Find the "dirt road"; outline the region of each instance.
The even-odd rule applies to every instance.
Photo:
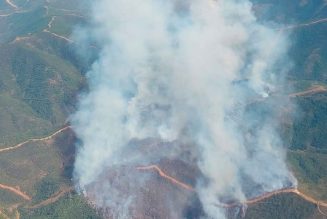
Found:
[[[148,166],[138,167],[135,169],[140,170],[145,170],[143,171],[149,170],[153,170],[157,172],[160,176],[166,179],[172,183],[183,188],[187,190],[194,191],[194,189],[193,187],[182,182],[168,175],[156,165],[152,165]]]
[[[21,191],[21,190],[7,185],[1,184],[0,185],[0,189],[3,189],[11,192],[14,193],[19,196],[28,201],[32,200],[31,199],[31,197],[25,193]]]
[[[30,207],[29,208],[29,209],[33,209],[38,208],[49,205],[50,204],[55,203],[57,201],[63,196],[67,193],[73,191],[74,188],[72,187],[66,187],[68,188],[63,188],[58,192],[51,197],[37,204]]]
[[[280,194],[287,193],[293,193],[297,195],[303,199],[309,202],[318,206],[320,206],[327,207],[327,203],[317,200],[299,191],[298,189],[294,188],[285,188],[287,189],[282,189],[271,192],[266,193],[262,195],[246,201],[242,203],[234,203],[229,205],[225,205],[225,207],[229,208],[237,206],[240,204],[252,205],[259,202],[272,197],[273,196]]]
[[[40,138],[35,138],[27,140],[18,144],[14,146],[7,147],[2,149],[0,149],[0,153],[9,151],[18,149],[19,148],[25,145],[25,144],[34,142],[43,141],[49,140],[57,135],[70,128],[70,126],[65,126],[54,133],[48,136]]]
[[[11,0],[5,0],[7,4],[16,9],[18,9],[18,6],[14,4]]]
[[[74,41],[68,38],[54,33],[47,30],[43,30],[43,32],[50,34],[55,37],[59,38],[66,41],[70,43],[74,43]]]
[[[49,22],[47,26],[49,27],[46,29],[50,31],[51,28],[53,23],[56,18],[56,16],[52,16],[50,21]]]
[[[217,207],[230,208],[236,207],[242,205],[252,205],[276,195],[286,193],[293,193],[299,196],[305,200],[313,204],[317,205],[318,209],[321,205],[321,207],[327,207],[327,203],[315,199],[299,191],[298,189],[294,188],[285,188],[287,189],[282,189],[271,192],[266,193],[260,196],[247,200],[242,203],[240,203],[224,204],[224,203],[217,205]],[[152,170],[157,171],[159,175],[167,180],[172,183],[185,189],[190,191],[194,191],[193,187],[182,182],[170,176],[162,170],[161,170],[159,166],[155,165],[149,165],[151,166],[147,166],[137,167],[137,170],[141,170],[146,171]]]
[[[317,85],[312,87],[307,90],[291,94],[289,94],[289,97],[293,98],[296,97],[312,95],[314,94],[327,92],[327,88],[321,85]]]
[[[65,126],[52,134],[48,136],[40,138],[36,138],[30,139],[26,141],[20,143],[14,146],[9,147],[1,149],[0,148],[0,153],[2,152],[6,152],[10,151],[15,150],[23,146],[28,143],[36,142],[41,141],[45,141],[50,139],[61,133],[66,130],[70,128],[70,126]],[[0,189],[3,189],[13,193],[21,197],[25,200],[30,201],[31,199],[31,197],[17,188],[2,184],[0,184]],[[49,202],[50,203],[57,201],[57,200],[69,190],[65,189],[58,194],[56,194],[56,196],[44,201],[45,202],[40,203],[41,206]]]

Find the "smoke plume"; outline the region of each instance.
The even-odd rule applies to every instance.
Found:
[[[226,202],[241,202],[264,193],[290,186],[295,186],[295,180],[285,164],[285,152],[283,143],[278,133],[279,124],[285,105],[289,100],[278,92],[283,89],[283,82],[288,69],[287,58],[287,36],[269,25],[259,22],[253,13],[251,1],[245,0],[97,0],[92,3],[92,25],[84,29],[101,49],[98,57],[87,74],[89,89],[87,94],[81,95],[79,109],[72,117],[71,121],[80,142],[76,159],[74,176],[77,187],[97,205],[111,209],[111,218],[128,218],[135,217],[135,208],[141,189],[150,178],[134,170],[138,166],[155,164],[164,159],[181,160],[196,167],[199,172],[194,187],[207,218],[224,218],[224,209],[218,206]],[[170,215],[178,219],[182,215]],[[189,153],[188,158],[184,157],[185,152]],[[154,145],[144,149],[144,145]]]

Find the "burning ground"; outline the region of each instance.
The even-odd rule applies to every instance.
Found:
[[[76,41],[88,39],[95,41],[102,49],[87,76],[89,81],[89,92],[81,95],[79,109],[70,119],[79,140],[74,177],[76,187],[98,207],[104,210],[110,218],[136,218],[149,212],[158,212],[159,216],[149,213],[149,217],[183,218],[194,199],[199,214],[209,218],[225,218],[225,211],[221,206],[231,203],[243,203],[247,200],[268,192],[296,186],[296,181],[285,163],[285,149],[277,131],[280,126],[279,121],[289,100],[287,96],[270,95],[277,90],[284,90],[284,79],[289,68],[287,53],[288,43],[286,35],[280,31],[281,25],[266,25],[257,20],[252,11],[252,4],[246,0],[211,1],[195,0],[190,1],[178,0],[167,1],[147,0],[142,2],[123,0],[101,0],[93,3],[93,21],[90,27],[76,31]],[[148,174],[140,174],[141,167],[163,163],[168,162],[175,166],[183,165],[187,177],[173,183],[183,182],[195,189],[192,195],[182,190],[180,195],[171,187],[152,185],[158,179]],[[91,31],[95,34],[89,37],[86,33]],[[155,168],[161,177],[163,172]],[[154,206],[162,206],[158,210]]]

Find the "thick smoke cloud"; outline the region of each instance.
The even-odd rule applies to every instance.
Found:
[[[296,184],[284,161],[285,155],[282,142],[277,133],[279,117],[288,98],[273,94],[282,88],[283,79],[287,70],[287,37],[282,33],[257,21],[250,2],[246,0],[99,0],[93,2],[92,25],[88,30],[101,48],[98,60],[93,64],[92,69],[87,75],[89,83],[89,92],[81,97],[79,109],[72,117],[72,124],[81,142],[75,165],[75,179],[79,188],[83,191],[91,184],[104,179],[100,176],[112,167],[140,165],[157,161],[164,157],[176,159],[183,150],[190,150],[196,158],[196,163],[201,173],[196,185],[196,191],[208,217],[223,218],[223,211],[218,204],[231,200],[240,202],[257,195]],[[110,208],[116,209],[116,216],[120,218],[130,218],[129,205],[133,204],[135,192],[128,197],[122,194],[117,186],[107,186],[107,192],[97,191],[95,199]],[[149,139],[154,139],[161,142],[175,142],[172,147],[154,150],[145,154],[137,152],[135,142]],[[195,146],[180,148],[178,142]]]

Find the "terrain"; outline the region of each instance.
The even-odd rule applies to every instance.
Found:
[[[78,94],[87,90],[85,75],[97,51],[96,46],[86,44],[89,56],[85,57],[78,54],[77,44],[72,36],[75,27],[88,23],[87,11],[78,0],[0,0],[0,168],[0,218],[99,218],[107,212],[95,210],[89,200],[85,200],[73,187],[72,176],[76,139],[67,122],[68,117],[76,108]],[[284,1],[254,0],[254,9],[263,22],[281,22],[287,25],[279,31],[289,32],[292,43],[289,56],[293,63],[287,79],[291,89],[278,91],[276,95],[289,95],[296,105],[296,109],[291,108],[296,116],[285,117],[281,133],[288,148],[288,165],[299,181],[298,189],[288,188],[249,200],[245,203],[228,203],[224,206],[219,206],[229,211],[230,217],[249,218],[326,218],[327,212],[327,81],[327,9],[327,1],[294,0]],[[161,191],[170,194],[169,198],[193,200],[185,211],[186,218],[199,218],[202,213],[197,201],[193,196],[194,178],[194,169],[185,166],[174,160],[144,166],[130,167],[129,171],[137,171],[140,177],[145,174],[149,177],[149,191],[144,191],[145,197],[156,197],[151,206],[140,213],[140,218],[163,217],[164,211],[160,206],[160,198],[167,198]]]

